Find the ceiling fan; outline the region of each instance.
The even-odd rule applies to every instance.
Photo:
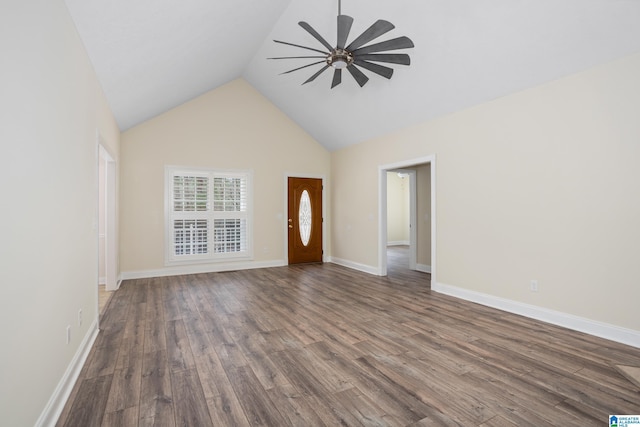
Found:
[[[369,79],[360,69],[360,67],[386,78],[390,79],[393,74],[393,69],[376,63],[378,62],[405,65],[410,65],[410,58],[408,54],[402,53],[379,53],[401,49],[412,48],[415,44],[407,37],[399,37],[378,43],[367,45],[367,44],[395,28],[390,22],[383,20],[378,20],[353,41],[347,45],[347,41],[354,19],[341,13],[341,1],[338,0],[337,33],[337,41],[335,47],[331,45],[314,29],[306,22],[300,20],[299,25],[323,45],[328,51],[277,40],[273,42],[313,51],[323,55],[303,56],[275,57],[267,59],[321,59],[321,60],[281,73],[286,74],[323,63],[325,65],[302,84],[313,82],[320,74],[332,67],[334,72],[331,89],[340,84],[342,80],[342,70],[346,68],[360,86],[364,86]]]

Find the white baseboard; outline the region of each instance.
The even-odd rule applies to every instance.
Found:
[[[121,279],[125,280],[172,276],[230,271],[263,268],[278,267],[287,265],[284,260],[273,260],[275,261],[255,262],[251,261],[247,262],[218,263],[212,264],[202,264],[166,267],[161,269],[123,272],[121,274]]]
[[[379,269],[376,267],[366,265],[357,263],[339,258],[331,257],[329,261],[330,262],[346,267],[363,272],[374,275],[380,275]]]
[[[416,270],[425,273],[430,273],[432,272],[432,268],[430,265],[418,264],[416,266]]]
[[[116,291],[119,289],[122,282],[122,277],[119,275],[116,280],[115,286],[114,288],[110,288],[107,286],[106,279],[100,278],[99,283],[99,285],[103,285],[105,286],[105,290],[108,291],[113,292],[111,291]]]
[[[106,285],[106,277],[102,277],[104,276],[100,277],[99,278],[99,285]]]
[[[36,427],[54,427],[58,420],[70,395],[93,345],[98,335],[97,319],[94,319],[66,371],[53,393],[46,406],[35,424]]]
[[[633,330],[573,315],[523,303],[440,283],[432,284],[432,290],[441,293],[502,310],[581,332],[620,343],[640,348],[640,331]]]
[[[387,244],[387,246],[409,246],[411,242],[407,241],[388,241]]]

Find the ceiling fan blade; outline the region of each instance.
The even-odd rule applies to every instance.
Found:
[[[327,69],[331,66],[328,65],[325,65],[322,69],[317,72],[307,80],[302,84],[305,84],[311,82],[314,80]]]
[[[379,37],[395,28],[395,26],[389,22],[384,20],[378,20],[373,24],[358,37],[345,49],[349,51],[352,51]]]
[[[336,86],[340,84],[341,84],[342,69],[336,69],[334,73],[333,79],[331,87],[332,89]]]
[[[362,87],[368,82],[369,78],[356,67],[352,64],[347,67],[347,69],[357,82],[358,83],[360,87]]]
[[[337,26],[338,30],[337,35],[337,49],[344,49],[351,27],[354,21],[352,17],[345,15],[339,15],[337,18]]]
[[[325,52],[320,50],[304,46],[291,43],[277,40],[274,40],[274,42],[286,45],[297,47],[313,51],[327,55],[329,54],[329,52]]]
[[[354,63],[361,67],[373,72],[388,79],[392,77],[394,70],[388,67],[361,60],[355,59]]]
[[[410,59],[409,55],[405,54],[366,54],[362,55],[357,55],[356,59],[360,61],[370,61],[390,63],[398,64],[403,65],[410,65]]]
[[[321,58],[325,58],[326,60],[326,56],[292,56],[288,57],[271,57],[266,59],[305,59],[310,58],[308,59]]]
[[[315,30],[306,22],[300,20],[299,25],[307,31],[330,51],[332,51],[333,47]]]
[[[285,72],[281,73],[281,75],[284,74],[292,73],[293,72],[302,69],[315,65],[323,63],[326,63],[326,61],[318,61],[320,62],[315,62],[310,64],[299,67]]]
[[[394,39],[371,45],[352,51],[353,55],[371,53],[378,52],[401,49],[414,47],[413,42],[407,37],[403,36]]]

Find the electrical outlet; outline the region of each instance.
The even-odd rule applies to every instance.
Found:
[[[69,344],[71,340],[71,325],[68,325],[66,328],[66,344]]]
[[[79,309],[78,314],[78,326],[81,327],[83,322],[83,313],[82,309]]]
[[[530,288],[531,292],[538,292],[539,288],[538,285],[538,281],[536,280],[531,280],[530,283]]]

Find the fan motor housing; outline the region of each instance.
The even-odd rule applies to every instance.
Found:
[[[338,69],[341,69],[351,65],[354,59],[353,55],[349,52],[343,49],[335,48],[327,57],[326,61],[328,65]]]

